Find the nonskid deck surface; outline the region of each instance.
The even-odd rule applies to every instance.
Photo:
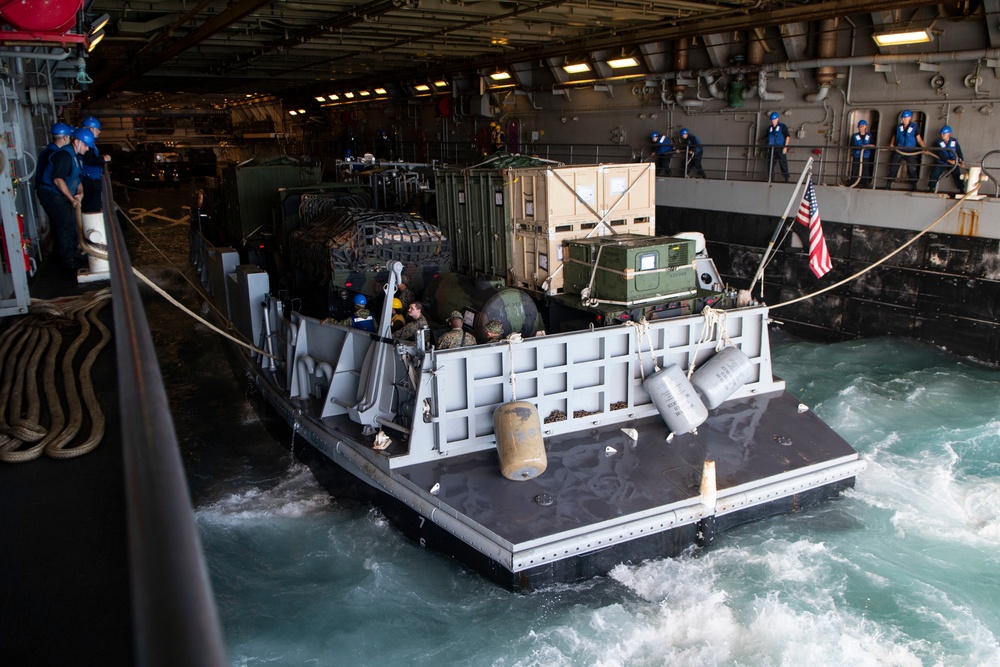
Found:
[[[856,457],[856,451],[810,411],[799,412],[797,400],[785,391],[731,401],[712,413],[695,435],[683,435],[666,442],[667,428],[658,417],[623,425],[639,432],[635,442],[617,425],[545,439],[548,467],[542,475],[528,481],[511,481],[501,476],[497,452],[489,451],[411,466],[396,472],[426,492],[438,483],[437,500],[471,519],[510,543],[515,545],[637,514],[698,497],[705,459],[715,460],[719,492],[825,462]]]

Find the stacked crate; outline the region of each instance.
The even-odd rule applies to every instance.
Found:
[[[452,244],[454,271],[477,277],[500,278],[510,285],[531,291],[557,294],[563,291],[562,261],[564,240],[622,234],[655,234],[655,177],[652,163],[635,163],[582,166],[558,166],[537,161],[532,164],[517,163],[487,168],[440,170],[436,176],[438,225]]]
[[[554,295],[563,292],[563,243],[568,240],[622,234],[654,235],[655,231],[655,182],[653,166],[650,162],[625,164],[545,168],[511,169],[508,174],[511,196],[511,281],[514,286]]]

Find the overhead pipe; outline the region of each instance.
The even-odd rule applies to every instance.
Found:
[[[687,68],[688,58],[688,53],[690,42],[687,37],[677,38],[675,45],[674,62],[674,67],[676,71],[682,71]],[[687,86],[675,81],[673,87],[674,101],[680,106],[687,108],[695,108],[703,106],[704,102],[697,100],[684,99],[683,96]],[[693,78],[697,80],[700,76],[696,75],[688,78]],[[663,96],[661,93],[661,101]]]
[[[838,22],[837,18],[831,19],[825,19],[820,22],[818,53],[819,59],[832,59],[836,53],[836,42]],[[813,103],[822,101],[828,96],[830,88],[836,77],[836,70],[834,66],[826,65],[817,69],[816,78],[819,88],[817,92],[807,94],[804,99],[808,102]]]

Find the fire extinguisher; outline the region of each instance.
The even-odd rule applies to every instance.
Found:
[[[35,272],[35,264],[33,259],[30,254],[30,242],[25,238],[24,229],[24,220],[22,214],[17,214],[20,246],[22,251],[25,273],[32,277]],[[12,267],[7,250],[7,246],[5,243],[3,247],[4,255],[4,260],[6,265],[12,274]]]

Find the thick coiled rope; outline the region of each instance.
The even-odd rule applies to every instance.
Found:
[[[110,332],[99,320],[100,310],[110,301],[110,291],[102,290],[81,296],[48,301],[32,300],[28,315],[9,329],[0,339],[0,461],[21,462],[32,460],[44,453],[54,458],[70,458],[89,452],[98,446],[105,432],[105,417],[94,392],[91,371],[97,356],[110,340]],[[75,336],[63,351],[64,333],[76,330]],[[89,422],[90,428],[83,438],[78,438],[85,422]],[[76,359],[84,348],[85,352],[77,372]],[[57,367],[62,379],[62,392],[57,383]]]

